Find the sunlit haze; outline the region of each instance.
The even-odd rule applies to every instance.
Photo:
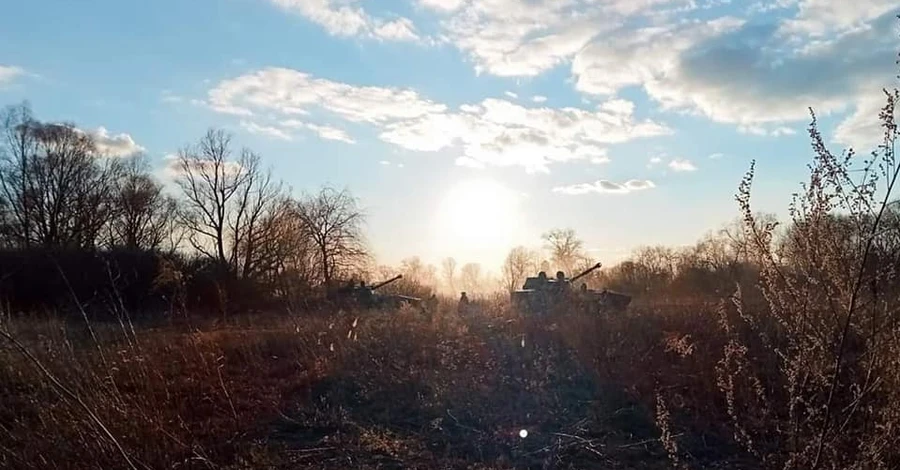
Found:
[[[456,184],[441,198],[436,210],[433,231],[433,247],[434,253],[482,263],[486,266],[498,266],[507,250],[518,243],[530,241],[522,235],[524,227],[521,201],[525,198],[522,194],[516,193],[493,180],[482,178],[464,179]]]
[[[366,210],[366,238],[379,263],[393,265],[412,255],[434,264],[447,255],[494,270],[512,245],[541,246],[540,233],[565,226],[575,229],[593,257],[610,264],[640,245],[685,245],[736,217],[735,190],[751,159],[757,159],[756,209],[785,214],[787,199],[804,177],[810,152],[806,130],[811,106],[818,112],[824,133],[837,150],[852,145],[863,155],[878,142],[877,111],[883,86],[893,84],[896,35],[896,2],[821,0],[754,1],[422,0],[363,1],[357,0],[165,0],[150,2],[36,0],[6,4],[0,17],[0,103],[29,101],[38,118],[71,122],[93,133],[107,150],[118,155],[145,152],[163,183],[171,185],[171,155],[213,126],[233,133],[235,145],[250,147],[297,195],[328,184],[349,190]],[[48,10],[66,22],[46,21]]]

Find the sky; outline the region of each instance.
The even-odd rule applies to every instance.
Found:
[[[261,153],[265,164],[298,195],[329,185],[350,190],[366,209],[368,242],[381,263],[394,264],[414,254],[434,264],[446,255],[494,268],[513,245],[540,246],[540,235],[552,228],[574,228],[593,257],[610,264],[640,245],[685,245],[738,216],[734,195],[742,175],[756,159],[755,208],[784,215],[792,192],[798,190],[812,155],[807,132],[812,107],[833,150],[851,147],[866,155],[879,141],[877,111],[883,103],[881,88],[897,86],[898,19],[895,0],[479,0],[156,0],[152,2],[32,0],[5,5],[0,20],[0,105],[28,100],[39,119],[71,122],[93,133],[110,154],[146,153],[164,183],[173,154],[214,126],[232,132],[236,143]]]

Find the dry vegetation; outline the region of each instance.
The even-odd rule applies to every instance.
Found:
[[[715,334],[709,351],[701,351],[699,338],[689,338],[690,345],[681,350],[672,332],[702,326],[702,315],[688,312],[664,315],[645,309],[620,318],[574,317],[562,322],[524,320],[496,305],[486,306],[481,315],[460,319],[446,303],[433,319],[411,309],[391,314],[356,314],[292,317],[238,317],[225,324],[175,325],[138,329],[94,325],[92,333],[79,324],[50,320],[6,323],[7,330],[15,339],[4,347],[0,393],[3,398],[1,465],[10,468],[294,468],[303,464],[319,468],[523,468],[583,468],[597,464],[610,468],[668,468],[667,448],[658,440],[660,424],[679,445],[672,451],[699,463],[738,463],[738,447],[722,439],[721,420],[704,411],[705,423],[677,417],[689,410],[702,410],[715,395],[715,383],[689,394],[690,375],[714,368],[715,362],[694,362],[715,350]],[[655,405],[657,393],[664,393],[672,415],[664,418]],[[660,388],[661,375],[677,381]],[[522,428],[530,433],[524,440],[517,435]]]
[[[523,318],[509,309],[502,296],[482,303],[476,313],[461,318],[447,299],[433,315],[409,308],[391,312],[317,310],[288,303],[266,313],[236,312],[228,296],[217,296],[216,316],[197,315],[187,304],[178,266],[156,271],[172,285],[166,319],[144,318],[136,325],[122,302],[81,306],[68,316],[4,308],[0,337],[0,468],[43,468],[672,468],[888,469],[900,467],[900,213],[894,191],[900,169],[895,158],[897,91],[890,91],[881,117],[885,144],[870,156],[834,155],[824,145],[813,118],[810,128],[814,156],[809,179],[791,203],[790,220],[780,224],[751,210],[752,165],[736,194],[742,221],[722,238],[708,238],[673,261],[664,249],[647,249],[609,272],[601,281],[644,292],[624,315]],[[213,233],[209,256],[238,271],[294,272],[312,259],[326,278],[340,274],[345,258],[363,255],[356,243],[335,247],[329,239],[312,237],[312,246],[276,245],[298,256],[279,269],[257,241],[284,233],[265,218],[288,207],[247,198],[238,210],[261,217],[247,226],[203,216],[203,203],[181,216]],[[349,201],[327,191],[296,209],[297,223],[310,228]],[[107,309],[107,321],[93,320],[99,309]],[[508,270],[528,265],[525,253]],[[217,230],[238,240],[230,244]]]

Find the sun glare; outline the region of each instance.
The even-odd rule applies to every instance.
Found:
[[[504,253],[514,244],[516,235],[520,228],[519,197],[515,192],[490,179],[475,179],[460,182],[451,188],[440,202],[437,213],[436,242],[455,256],[478,262],[489,262]]]

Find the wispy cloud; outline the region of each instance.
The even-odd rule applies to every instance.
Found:
[[[509,91],[505,91],[504,94],[508,97],[514,99],[518,99],[518,95],[516,93]]]
[[[622,194],[654,188],[655,184],[649,180],[639,180],[633,179],[622,183],[618,183],[607,180],[599,180],[592,183],[582,183],[565,186],[555,187],[552,191],[558,193],[569,195],[580,195],[594,193],[605,193]]]
[[[547,97],[545,96],[540,95],[536,95],[532,97],[532,101],[535,103],[543,103],[547,101]]]
[[[352,144],[357,142],[352,138],[343,130],[331,126],[312,124],[308,124],[306,127],[313,131],[323,139],[330,140],[339,141]]]
[[[331,35],[349,37],[356,36],[369,37],[382,40],[403,41],[415,41],[420,39],[411,20],[404,17],[392,19],[372,17],[361,6],[362,1],[354,0],[270,0],[276,5],[284,9],[298,14],[310,21],[321,26]]]
[[[352,137],[343,130],[332,126],[311,123],[296,119],[287,119],[279,123],[279,126],[283,128],[305,130],[312,131],[322,139],[335,141],[339,141],[351,144],[357,143]]]
[[[25,70],[21,67],[8,65],[0,65],[0,87],[6,86],[11,83],[16,79],[21,76],[25,74]]]
[[[771,129],[758,125],[751,124],[749,125],[742,125],[738,126],[738,131],[741,133],[762,136],[772,136],[776,137],[786,135],[791,135],[796,134],[795,130],[789,127],[783,126],[779,126]]]
[[[263,135],[287,141],[291,141],[292,137],[283,130],[272,126],[261,125],[251,121],[241,120],[240,123],[241,127],[253,134]]]
[[[305,120],[316,120],[322,117],[375,126],[381,140],[409,150],[429,153],[458,145],[466,159],[461,161],[469,167],[475,160],[483,166],[521,166],[530,172],[547,170],[551,163],[605,157],[604,145],[624,142],[639,138],[670,134],[672,130],[663,124],[647,119],[636,119],[633,114],[634,104],[619,98],[602,103],[594,110],[573,107],[557,108],[530,108],[505,100],[489,98],[479,103],[462,105],[456,110],[424,97],[409,89],[353,85],[315,77],[299,71],[280,68],[268,68],[221,82],[209,92],[208,100],[212,109],[225,113],[246,116],[258,113],[276,113],[289,120],[303,115]]]
[[[669,162],[668,167],[674,171],[679,172],[692,172],[697,170],[697,168],[690,160],[684,159],[674,159]]]
[[[655,167],[657,165],[662,162],[662,158],[658,156],[654,156],[656,157],[651,157],[648,161],[647,165],[646,165],[648,169],[651,168]]]
[[[723,158],[725,155],[722,153],[714,153],[708,156],[709,159],[713,159],[714,160]]]

